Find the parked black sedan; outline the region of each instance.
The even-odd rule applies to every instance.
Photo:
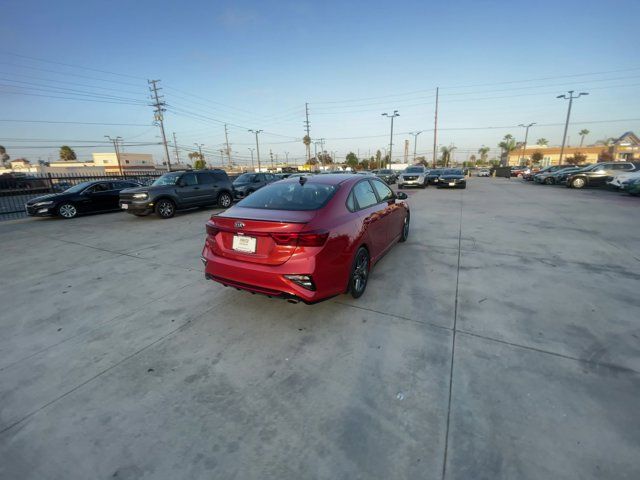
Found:
[[[438,176],[437,188],[457,188],[466,189],[466,178],[462,170],[458,169],[444,169],[439,177]]]
[[[111,181],[90,181],[77,184],[60,193],[46,195],[31,199],[25,205],[26,213],[31,216],[59,216],[66,219],[73,218],[80,214],[119,210],[119,194],[122,189],[138,187],[138,183],[132,181],[118,180]]]
[[[427,175],[428,183],[437,185],[438,184],[438,180],[440,176],[444,171],[444,169],[433,169],[429,170]]]

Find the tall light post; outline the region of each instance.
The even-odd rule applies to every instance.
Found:
[[[122,140],[122,137],[119,136],[115,138],[113,138],[107,135],[103,136],[113,143],[117,162],[119,171],[121,176],[123,175],[123,171],[121,163],[118,142]]]
[[[256,149],[258,165],[258,172],[262,171],[261,170],[260,156],[259,145],[258,137],[259,133],[263,132],[263,130],[255,130],[251,129],[247,131],[254,133],[255,134],[256,142]]]
[[[581,92],[574,97],[574,91],[567,91],[568,95],[566,94],[557,96],[556,98],[561,99],[568,99],[569,101],[567,114],[564,131],[562,144],[558,164],[561,165],[563,157],[566,140],[567,133],[570,117],[573,99],[576,99],[584,95],[589,95],[589,92]]]
[[[394,110],[393,114],[389,115],[388,113],[382,113],[382,116],[385,116],[391,119],[390,141],[389,148],[389,163],[388,167],[389,169],[392,161],[392,157],[393,135],[393,130],[394,118],[399,116],[398,110]]]
[[[285,152],[285,165],[288,166],[288,158],[289,152],[285,151],[284,154]]]
[[[525,137],[523,145],[521,152],[521,155],[519,161],[520,165],[522,165],[522,163],[521,163],[525,153],[527,144],[529,128],[537,123],[533,122],[531,123],[526,125],[522,124],[519,124],[519,126],[525,128]]]
[[[254,157],[253,153],[255,150],[255,148],[253,148],[249,147],[248,149],[250,150],[251,154],[251,164],[252,170],[256,171],[255,170],[254,165]]]
[[[414,164],[416,160],[417,146],[417,138],[419,134],[423,133],[423,131],[419,131],[417,132],[409,132],[411,133],[409,134],[414,136],[414,147],[413,158]]]
[[[199,159],[203,161],[205,160],[202,151],[202,146],[203,148],[204,144],[198,144],[197,142],[193,144],[198,148],[199,154]],[[206,161],[205,164],[206,166]]]

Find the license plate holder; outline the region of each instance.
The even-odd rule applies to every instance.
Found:
[[[455,182],[449,182],[448,185],[451,186],[455,186]]]
[[[233,240],[232,246],[233,250],[244,253],[255,253],[257,241],[256,237],[247,236],[245,235],[234,235]]]

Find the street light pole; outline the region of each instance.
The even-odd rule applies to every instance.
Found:
[[[414,147],[413,158],[414,164],[416,160],[417,146],[417,139],[418,135],[422,133],[424,131],[420,131],[416,132],[410,132],[410,134],[414,136]]]
[[[251,164],[252,170],[256,171],[255,170],[254,165],[254,158],[253,153],[255,150],[255,148],[253,148],[249,147],[248,149],[250,150],[251,154]]]
[[[262,171],[261,170],[260,155],[259,146],[258,135],[264,130],[254,130],[250,129],[249,132],[251,132],[255,134],[256,142],[256,149],[258,165],[258,172]]]
[[[584,95],[589,95],[589,92],[582,92],[575,96],[573,94],[574,90],[566,92],[570,95],[565,94],[557,96],[556,98],[568,99],[569,101],[568,109],[567,114],[563,136],[563,139],[558,164],[561,166],[563,157],[566,140],[571,111],[573,99],[576,99]]]
[[[113,143],[117,162],[119,171],[121,176],[123,176],[123,172],[120,158],[120,154],[118,144],[118,142],[122,140],[122,137],[119,136],[115,138],[111,138],[110,136],[106,135],[105,134],[105,138],[107,138]]]
[[[394,110],[393,114],[390,115],[386,113],[382,113],[382,116],[385,116],[391,119],[390,143],[389,146],[389,163],[388,168],[391,168],[392,157],[393,135],[393,130],[394,118],[399,116],[398,110]]]
[[[521,163],[525,153],[527,144],[529,128],[537,123],[533,122],[527,125],[521,124],[518,125],[521,127],[525,128],[525,137],[523,146],[521,151],[521,155],[519,161],[520,165],[522,165],[522,163]]]

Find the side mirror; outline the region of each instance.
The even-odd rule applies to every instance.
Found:
[[[408,197],[408,195],[404,192],[397,192],[396,195],[396,199],[402,200],[406,200]]]

